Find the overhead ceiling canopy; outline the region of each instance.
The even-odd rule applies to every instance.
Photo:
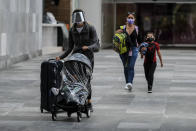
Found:
[[[194,3],[196,3],[196,0],[185,0],[187,1],[183,0],[103,0],[104,3],[191,3],[189,4]]]

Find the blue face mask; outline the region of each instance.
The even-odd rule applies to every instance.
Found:
[[[134,21],[136,20],[132,19],[128,19],[127,17],[127,20],[128,24],[134,24]]]

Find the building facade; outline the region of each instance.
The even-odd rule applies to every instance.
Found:
[[[57,20],[66,24],[71,24],[71,14],[74,9],[79,8],[84,10],[88,22],[95,26],[99,39],[100,39],[102,48],[112,47],[112,37],[115,31],[121,25],[125,24],[126,20],[126,16],[128,11],[136,12],[136,23],[139,27],[140,31],[144,33],[150,31],[154,31],[158,37],[158,42],[163,45],[168,46],[174,46],[179,45],[195,47],[196,45],[196,0],[122,0],[0,0],[0,48],[0,68],[7,67],[12,64],[41,54],[42,50],[42,21],[43,11],[49,11],[53,12]]]
[[[181,0],[102,0],[101,2],[98,0],[73,0],[76,6],[73,6],[73,8],[82,8],[86,13],[88,20],[92,22],[96,27],[97,31],[102,42],[102,47],[105,48],[110,47],[112,42],[112,37],[115,30],[119,28],[119,26],[125,24],[126,20],[126,16],[128,11],[136,12],[136,23],[139,27],[143,34],[149,31],[155,32],[158,38],[159,43],[165,46],[196,46],[196,0],[185,0],[187,1]]]
[[[62,22],[66,24],[70,24],[70,15],[71,11],[70,13],[71,9],[71,0],[43,0],[44,4],[44,8],[43,10],[45,14],[45,12],[49,12],[53,13],[57,21]]]
[[[5,68],[12,64],[35,56],[41,55],[42,45],[42,1],[40,0],[0,0],[0,69]]]

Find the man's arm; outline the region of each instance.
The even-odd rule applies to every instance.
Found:
[[[71,32],[72,29],[70,29],[69,34],[69,43],[68,41],[69,45],[68,48],[65,52],[65,53],[58,57],[61,59],[62,59],[66,57],[70,54],[74,47],[74,43]]]
[[[90,39],[91,44],[92,45],[88,46],[88,49],[93,51],[94,52],[99,51],[100,45],[98,37],[96,31],[94,27],[90,25],[89,27],[89,31],[91,31],[88,33],[92,33],[90,35],[91,39],[90,37],[91,41]]]

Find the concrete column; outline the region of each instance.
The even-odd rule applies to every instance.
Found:
[[[101,42],[101,10],[102,0],[79,0],[78,3],[78,8],[79,8],[85,11],[86,18],[88,22],[94,26],[95,26],[98,36]]]
[[[0,47],[1,51],[0,52],[0,56],[6,56],[7,52],[7,34],[6,33],[2,33],[1,36],[1,43]]]
[[[7,67],[12,64],[37,56],[41,54],[42,36],[42,0],[0,0],[0,20],[1,18],[0,27],[0,69],[3,68]]]

